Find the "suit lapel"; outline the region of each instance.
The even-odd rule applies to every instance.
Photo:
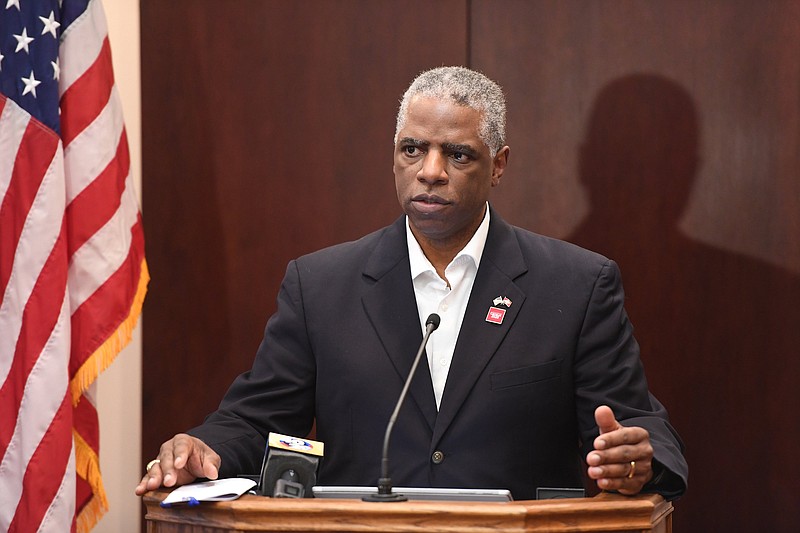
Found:
[[[362,301],[367,315],[400,379],[405,381],[422,338],[422,334],[410,270],[406,240],[404,216],[399,218],[383,235],[365,266],[364,274],[373,285],[365,291]],[[433,429],[437,415],[427,358],[423,357],[409,388],[409,399],[414,402],[423,414],[429,425]]]
[[[492,210],[489,234],[467,307],[455,349],[434,431],[433,446],[439,440],[455,417],[471,390],[514,322],[527,295],[513,282],[517,277],[528,270],[512,228],[507,224]],[[499,296],[509,298],[513,304],[507,308],[501,324],[487,322],[486,317],[494,299]]]

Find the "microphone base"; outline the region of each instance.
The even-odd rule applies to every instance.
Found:
[[[408,498],[401,494],[392,492],[392,484],[391,479],[387,476],[379,479],[376,493],[368,495],[362,498],[363,501],[370,502],[399,502],[408,501]]]
[[[401,494],[397,493],[391,493],[387,494],[375,493],[362,498],[362,501],[369,502],[401,502],[408,501],[408,498]]]

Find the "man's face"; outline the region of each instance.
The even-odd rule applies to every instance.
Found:
[[[394,151],[394,172],[398,199],[409,220],[412,231],[424,249],[426,245],[461,248],[467,243],[482,220],[490,189],[499,184],[508,157],[508,148],[504,147],[494,158],[478,134],[481,116],[479,111],[446,100],[417,96],[410,101],[404,127],[399,131]]]

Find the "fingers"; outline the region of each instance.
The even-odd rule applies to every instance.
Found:
[[[611,409],[606,406],[596,408],[595,417],[600,433],[594,442],[594,450],[587,455],[588,473],[589,477],[596,480],[598,487],[604,490],[615,490],[625,494],[637,494],[652,477],[652,465],[653,451],[648,432],[641,427],[623,427],[615,418]]]
[[[594,441],[594,450],[609,450],[614,459],[624,462],[637,459],[634,457],[628,457],[628,454],[637,453],[632,448],[644,443],[649,447],[649,434],[645,429],[638,427],[624,427],[615,418],[613,412],[608,406],[602,405],[595,410],[595,418],[600,434]]]
[[[187,434],[179,434],[162,444],[157,460],[149,469],[135,489],[136,495],[141,495],[149,490],[153,490],[161,486],[171,487],[192,482],[198,477],[217,478],[221,460],[218,454],[200,440]]]
[[[209,479],[217,479],[219,466],[221,462],[220,458],[213,450],[198,439],[190,437],[191,443],[181,441],[179,446],[176,446],[175,468],[181,484],[187,483],[180,478],[181,472],[191,474],[192,479],[199,477],[205,477]],[[183,445],[192,447],[184,450]]]
[[[587,456],[587,461],[590,465],[587,471],[589,477],[595,480],[601,490],[618,491],[624,494],[637,494],[652,477],[652,459],[645,459],[625,462],[601,463],[597,453],[593,452]]]
[[[618,429],[622,427],[616,420],[612,410],[608,406],[602,405],[595,410],[595,419],[601,435]]]
[[[166,487],[171,487],[175,485],[178,480],[179,473],[187,464],[189,457],[193,455],[195,450],[194,438],[185,434],[178,434],[172,439],[162,444],[159,455],[159,466],[163,474],[163,485]]]
[[[139,496],[150,490],[153,490],[161,486],[162,480],[162,475],[160,465],[161,464],[157,463],[151,466],[135,489],[135,494]]]

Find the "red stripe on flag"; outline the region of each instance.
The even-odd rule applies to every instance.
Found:
[[[107,104],[114,84],[114,80],[109,40],[106,35],[100,52],[94,62],[64,93],[61,97],[61,120],[62,138],[65,149],[71,141],[93,122]]]
[[[71,318],[72,332],[72,345],[69,372],[70,376],[74,376],[83,364],[127,318],[131,309],[131,304],[138,289],[144,252],[144,238],[141,217],[138,213],[136,222],[131,228],[132,240],[128,255],[116,272],[74,311]]]
[[[58,146],[58,137],[35,120],[30,119],[18,150],[8,188],[0,206],[0,306],[2,303],[13,265],[15,253],[24,224],[47,170],[52,162]]]
[[[99,453],[99,439],[98,414],[96,408],[87,398],[82,395],[78,403],[74,408],[73,415],[73,426],[83,439],[92,449],[95,453]]]
[[[98,415],[96,408],[85,396],[81,396],[78,403],[73,409],[73,428],[91,449],[95,457],[99,460],[99,447],[100,445]],[[81,473],[79,470],[76,482],[76,515],[79,515],[82,510],[95,496],[91,483],[83,477],[89,473],[87,472]]]
[[[130,169],[130,160],[126,133],[123,129],[115,156],[105,169],[67,206],[66,213],[68,229],[68,253],[70,257],[90,238],[103,227],[119,208],[125,187],[125,181]]]
[[[68,390],[53,420],[29,462],[24,476],[22,497],[17,507],[14,518],[9,527],[9,533],[36,531],[57,493],[65,473],[72,450],[72,408],[70,395]],[[65,530],[67,525],[63,524]]]
[[[92,487],[86,480],[79,476],[76,477],[76,505],[75,512],[76,516],[80,514],[81,510],[91,501],[94,496]]]
[[[75,509],[78,513],[77,528],[88,532],[108,506],[98,466],[99,428],[96,409],[82,393],[127,342],[140,312],[147,281],[141,215],[125,187],[130,168],[127,140],[115,91],[109,39],[103,30],[101,1],[78,2],[71,7],[82,11],[58,46],[65,63],[77,58],[77,79],[58,96],[62,137],[23,115],[8,114],[14,105],[0,94],[0,112],[12,117],[10,143],[22,138],[16,154],[4,150],[0,167],[6,169],[0,206],[0,306],[12,313],[9,331],[1,331],[9,375],[0,385],[0,458],[16,464],[3,465],[19,501],[9,497],[5,505],[0,502],[5,526],[12,517],[9,532],[36,531],[45,520],[51,530],[76,531]],[[94,289],[79,286],[84,283],[83,273],[100,278],[86,281],[101,284],[78,309],[69,309],[69,324],[66,320],[66,287],[75,285],[78,295]],[[101,230],[104,243],[77,268],[77,279],[68,279],[70,259],[83,260],[78,249]],[[57,155],[60,170],[64,161],[60,143],[68,148],[72,173],[43,177]],[[99,157],[113,158],[104,169],[83,170]],[[122,214],[126,223],[119,227],[105,227],[115,215]],[[109,277],[107,261],[119,262],[123,254],[125,262]],[[22,447],[11,454],[10,442],[17,430]],[[69,190],[77,191],[69,206],[59,202]],[[29,408],[25,391],[45,396],[34,398]],[[66,476],[73,463],[72,451],[76,476]],[[78,336],[66,335],[73,324]],[[55,100],[42,109],[54,110]],[[57,123],[56,118],[48,116],[47,123]],[[115,155],[112,142],[119,140]],[[36,3],[20,3],[30,9]],[[53,390],[39,393],[46,386]],[[10,296],[3,302],[6,290]]]
[[[15,429],[18,412],[29,376],[57,322],[65,294],[67,279],[67,263],[64,240],[65,236],[65,228],[62,222],[62,228],[54,246],[33,288],[22,315],[22,324],[9,375],[0,389],[0,458],[4,455]]]

